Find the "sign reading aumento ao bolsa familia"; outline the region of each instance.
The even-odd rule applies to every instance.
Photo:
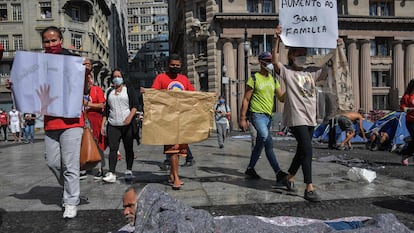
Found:
[[[282,31],[281,38],[285,45],[289,46],[300,47],[323,48],[336,48],[337,44],[338,33],[337,0],[279,0],[279,7],[280,11],[279,16],[280,24],[282,27]]]

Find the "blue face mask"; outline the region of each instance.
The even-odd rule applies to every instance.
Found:
[[[112,81],[112,83],[116,86],[121,86],[119,85],[123,84],[123,78],[119,77],[114,77]]]
[[[225,102],[225,100],[219,100],[220,105],[221,104],[224,104]]]

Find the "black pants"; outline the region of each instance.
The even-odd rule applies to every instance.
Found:
[[[289,170],[288,170],[291,175],[296,175],[296,174],[301,166],[304,178],[304,183],[308,184],[312,183],[312,154],[313,156],[312,147],[312,139],[314,130],[314,126],[307,126],[303,125],[305,126],[300,126],[290,127],[292,133],[296,139],[297,145],[296,152],[291,164]]]
[[[124,147],[126,160],[127,170],[132,170],[133,163],[134,159],[133,144],[133,136],[132,129],[131,125],[123,126],[113,126],[108,124],[107,132],[109,148],[110,148],[109,159],[109,172],[115,173],[116,166],[117,162],[117,151],[119,150],[120,140],[122,139]]]
[[[4,141],[8,140],[7,139],[8,128],[7,125],[2,125],[1,128],[3,129],[4,137]]]
[[[330,149],[334,149],[336,145],[336,123],[335,118],[333,118],[329,120],[329,124],[328,125],[329,129],[328,136],[329,136],[328,141],[328,148]]]
[[[402,151],[402,155],[405,157],[409,157],[413,156],[414,148],[414,123],[406,121],[406,126],[409,133],[411,137],[411,141],[409,142],[408,143],[407,147]]]

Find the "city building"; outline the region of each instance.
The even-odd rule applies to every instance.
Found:
[[[135,86],[150,87],[156,75],[161,72],[165,72],[166,60],[169,54],[168,37],[169,28],[168,27],[168,0],[128,0],[128,38],[129,70],[129,75]]]
[[[3,44],[5,50],[3,58],[0,64],[0,107],[6,109],[10,109],[12,103],[11,92],[4,87],[5,81],[9,76],[15,52],[19,50],[42,52],[43,50],[40,32],[45,28],[52,25],[60,28],[63,33],[64,47],[83,57],[88,57],[93,60],[93,64],[96,82],[104,88],[107,84],[107,80],[111,68],[121,66],[127,63],[126,42],[126,7],[123,12],[119,10],[122,6],[126,6],[125,0],[121,1],[111,0],[72,0],[68,1],[50,0],[4,0],[0,2],[0,43]],[[117,18],[110,18],[113,16]]]
[[[169,9],[170,13],[170,41],[171,51],[179,51],[185,58],[185,63],[187,67],[187,74],[194,84],[197,90],[207,91],[225,95],[232,110],[233,128],[238,128],[238,118],[246,80],[248,75],[259,70],[257,55],[264,50],[271,51],[273,38],[275,29],[278,24],[279,6],[280,0],[225,0],[221,1],[207,0],[171,0]],[[398,108],[398,100],[402,95],[409,80],[414,78],[414,18],[412,14],[414,10],[414,1],[398,0],[369,0],[365,1],[351,0],[337,0],[339,36],[346,42],[346,50],[351,75],[353,82],[353,92],[355,99],[355,109],[363,108],[366,112],[379,109],[390,110]],[[280,61],[286,61],[286,50],[282,44]],[[277,110],[283,110],[280,103]]]

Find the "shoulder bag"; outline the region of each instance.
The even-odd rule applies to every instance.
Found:
[[[94,138],[92,131],[90,127],[90,123],[85,123],[89,121],[86,115],[86,112],[84,112],[85,126],[83,130],[81,145],[80,158],[80,170],[85,170],[90,169],[94,167],[100,162],[103,157],[103,153],[100,149],[97,142]]]

